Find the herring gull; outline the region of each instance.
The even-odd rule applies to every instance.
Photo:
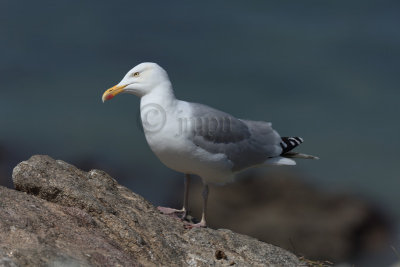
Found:
[[[319,159],[313,156],[294,152],[292,150],[304,141],[299,137],[282,137],[274,130],[269,122],[239,119],[229,114],[202,104],[186,102],[176,98],[170,81],[167,72],[156,63],[141,63],[130,70],[118,84],[104,92],[102,98],[103,102],[111,99],[118,94],[123,93],[133,94],[140,97],[140,115],[146,140],[153,151],[163,164],[174,170],[185,174],[185,185],[183,206],[181,210],[163,207],[159,207],[160,211],[166,214],[182,214],[182,220],[188,216],[188,202],[189,186],[191,175],[197,175],[201,177],[203,184],[203,208],[201,221],[196,224],[188,224],[188,227],[206,227],[207,202],[210,183],[223,184],[231,181],[235,174],[249,168],[264,165],[293,165],[297,163],[291,158]]]

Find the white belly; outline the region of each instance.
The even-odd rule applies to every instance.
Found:
[[[163,163],[168,167],[179,172],[198,175],[207,183],[224,183],[230,181],[232,174],[231,169],[233,164],[228,160],[224,154],[212,154],[196,146],[190,139],[191,133],[187,126],[183,126],[182,120],[177,119],[177,114],[169,113],[165,112],[165,114],[158,114],[154,113],[154,119],[150,115],[152,114],[142,114],[142,118],[143,126],[147,142],[152,150]],[[149,128],[148,125],[158,125],[158,127]],[[165,122],[161,121],[165,118]]]

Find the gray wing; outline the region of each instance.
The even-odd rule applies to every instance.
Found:
[[[234,165],[232,171],[239,171],[249,167],[257,165],[262,163],[269,158],[279,156],[282,151],[280,144],[281,139],[278,133],[271,127],[271,123],[259,121],[251,121],[238,119],[229,114],[201,104],[191,103],[193,123],[192,129],[193,133],[193,143],[211,153],[223,153]]]

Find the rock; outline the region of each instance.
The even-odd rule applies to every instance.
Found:
[[[222,226],[239,233],[249,235],[261,240],[284,248],[309,259],[338,262],[352,260],[359,255],[363,255],[378,252],[386,247],[392,233],[391,226],[388,218],[373,205],[362,199],[348,195],[317,190],[296,177],[281,173],[276,174],[272,173],[267,177],[258,177],[254,175],[242,177],[237,182],[220,187],[212,187],[209,200],[210,205],[208,210],[210,227],[217,228]],[[194,214],[198,215],[201,210],[201,184],[192,187],[190,204],[193,209]]]
[[[34,156],[27,161],[21,163],[14,169],[13,178],[16,189],[25,193],[0,187],[0,265],[7,266],[30,265],[39,265],[54,266],[58,265],[79,266],[95,265],[118,266],[152,265],[175,266],[189,265],[194,266],[226,266],[230,265],[247,266],[297,266],[301,263],[296,256],[283,249],[225,229],[184,229],[182,222],[178,219],[160,214],[149,202],[119,184],[103,171],[95,170],[84,172],[67,163],[44,156]]]
[[[105,264],[111,266],[132,264],[136,262],[134,258],[130,257],[97,226],[95,220],[86,212],[77,208],[58,205],[24,193],[2,187],[0,188],[0,266],[17,266],[21,265],[30,266],[54,266],[58,263],[72,266],[76,265]]]

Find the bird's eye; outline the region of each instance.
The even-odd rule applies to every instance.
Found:
[[[136,73],[133,73],[134,78],[135,77],[139,76],[140,73],[138,72],[134,72]]]

